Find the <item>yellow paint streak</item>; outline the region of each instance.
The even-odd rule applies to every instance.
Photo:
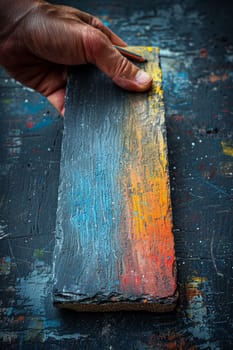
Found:
[[[188,302],[187,309],[187,317],[196,323],[201,325],[205,324],[205,322],[207,315],[207,309],[204,300],[203,294],[207,287],[207,281],[206,277],[192,276],[189,282],[186,283],[185,287],[186,297]]]
[[[232,178],[233,176],[233,162],[231,161],[227,161],[225,162],[220,162],[219,169],[219,174],[222,176]]]
[[[202,295],[201,286],[203,284],[207,282],[207,280],[205,277],[193,276],[192,276],[189,282],[186,283],[186,295],[189,302],[190,303],[192,303],[193,299]]]
[[[223,151],[223,152],[225,155],[233,157],[233,146],[232,142],[222,141],[221,143]]]
[[[192,276],[190,283],[192,283],[196,285],[199,284],[206,282],[207,282],[207,278],[205,277],[196,276]]]
[[[160,219],[162,221],[167,214],[168,210],[168,204],[167,181],[166,176],[158,178],[158,177],[148,174],[148,168],[144,174],[145,180],[144,182],[141,181],[140,176],[135,170],[131,168],[130,173],[131,177],[130,178],[132,185],[132,193],[131,197],[132,209],[136,214],[133,219],[133,229],[134,239],[142,239],[147,237],[153,233],[156,229],[160,223]]]
[[[142,125],[138,125],[136,129],[137,144],[138,148],[136,162],[130,165],[129,170],[132,195],[131,196],[132,209],[135,214],[133,218],[133,227],[134,239],[144,239],[149,235],[153,233],[160,223],[167,216],[169,205],[168,180],[166,172],[167,164],[167,159],[165,141],[163,135],[158,132],[156,141],[148,135],[147,124],[144,129]],[[153,76],[153,86],[148,98],[149,119],[156,119],[159,115],[160,119],[165,117],[161,112],[163,108],[162,72],[158,64],[154,62],[149,62],[147,66],[147,71]],[[142,140],[147,138],[147,142],[144,146]]]

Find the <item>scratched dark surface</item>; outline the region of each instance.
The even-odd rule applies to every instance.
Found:
[[[1,116],[0,120],[1,138],[0,189],[1,193],[0,210],[0,236],[1,240],[0,255],[0,290],[1,296],[0,349],[188,349],[231,349],[233,344],[233,319],[232,315],[233,281],[232,277],[233,263],[232,235],[233,225],[232,206],[233,192],[233,144],[232,140],[233,128],[233,7],[231,1],[147,1],[141,2],[93,1],[77,2],[69,0],[59,2],[74,5],[99,16],[131,45],[151,45],[160,47],[165,96],[175,240],[178,265],[178,283],[180,291],[180,302],[175,313],[160,316],[146,313],[90,314],[82,315],[68,311],[60,312],[51,305],[51,291],[52,255],[54,245],[60,154],[63,121],[42,97],[14,82],[1,70],[0,81]]]

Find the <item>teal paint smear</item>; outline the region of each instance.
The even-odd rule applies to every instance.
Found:
[[[43,128],[51,126],[53,123],[54,122],[52,118],[46,117],[47,118],[43,118],[39,123],[36,124],[31,128],[27,130],[33,131],[37,131],[43,129]]]
[[[32,103],[24,103],[23,108],[25,114],[33,114],[33,115],[38,113],[42,111],[43,109],[44,111],[45,106],[39,102],[39,103],[34,104]]]

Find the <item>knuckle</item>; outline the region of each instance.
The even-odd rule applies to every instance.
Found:
[[[103,26],[103,25],[100,19],[96,17],[92,17],[91,25],[96,28],[101,30]]]
[[[105,45],[105,39],[104,35],[100,32],[93,28],[86,28],[86,29],[83,40],[86,53],[86,55],[88,62],[96,64],[96,58],[99,57]]]
[[[125,78],[129,75],[130,65],[129,61],[124,57],[122,57],[116,62],[113,71],[113,76],[112,78],[113,80],[118,77]]]

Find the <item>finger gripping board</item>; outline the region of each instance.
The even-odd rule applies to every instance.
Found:
[[[152,89],[145,93],[137,93],[127,92],[113,84],[110,79],[93,66],[85,66],[77,67],[71,72],[68,87],[61,160],[56,230],[56,242],[54,254],[54,304],[61,308],[69,308],[79,311],[145,310],[163,312],[172,310],[177,299],[176,284],[176,273],[168,169],[166,135],[161,70],[159,64],[159,52],[158,48],[132,47],[130,49],[147,58],[147,63],[140,66],[153,76],[154,81]]]

